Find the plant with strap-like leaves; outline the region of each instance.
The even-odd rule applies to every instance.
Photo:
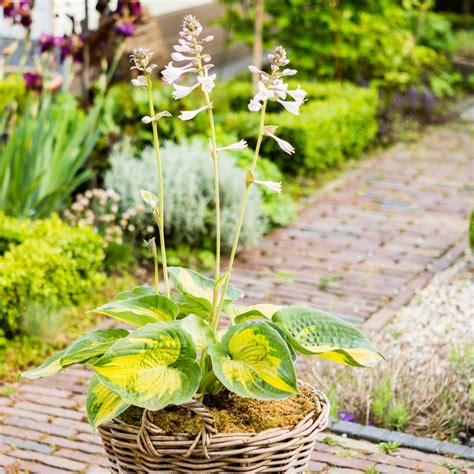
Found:
[[[157,251],[154,239],[148,244],[155,261],[155,285],[138,287],[122,293],[93,311],[111,317],[137,329],[105,329],[89,333],[23,376],[31,379],[49,376],[75,364],[88,364],[94,371],[87,398],[87,409],[90,422],[95,427],[115,417],[131,405],[157,411],[172,404],[178,405],[195,398],[202,399],[207,394],[216,394],[225,389],[244,397],[266,400],[282,399],[299,392],[294,362],[297,354],[313,355],[356,367],[369,367],[384,358],[358,329],[328,312],[305,306],[280,306],[272,304],[241,305],[235,302],[244,297],[243,292],[231,285],[230,280],[250,188],[255,185],[264,186],[276,192],[281,192],[281,183],[262,181],[255,174],[262,140],[269,137],[275,140],[283,151],[289,154],[294,153],[293,145],[277,137],[277,126],[264,121],[268,101],[279,102],[288,112],[298,115],[306,94],[302,89],[289,90],[284,78],[297,72],[286,67],[289,61],[283,48],[278,46],[269,56],[270,72],[265,72],[251,65],[250,70],[259,77],[257,94],[250,100],[249,111],[260,113],[260,123],[253,161],[247,171],[241,199],[241,208],[229,261],[224,273],[220,269],[219,194],[218,166],[221,153],[228,149],[239,150],[248,146],[243,140],[231,145],[218,146],[214,126],[212,92],[216,75],[209,73],[213,66],[204,48],[213,37],[201,38],[202,26],[193,16],[186,16],[172,58],[174,62],[186,62],[181,67],[169,62],[162,74],[165,80],[173,85],[175,100],[197,91],[201,93],[204,105],[195,111],[183,111],[179,118],[187,121],[204,111],[208,112],[210,139],[210,163],[213,167],[216,198],[216,268],[212,279],[190,269],[167,266],[164,236],[163,202],[165,198],[163,186],[157,121],[170,115],[167,111],[155,112],[152,96],[151,51],[141,48],[132,55],[133,69],[138,69],[139,75],[132,83],[149,91],[150,115],[142,118],[143,123],[152,124],[158,171],[158,196],[147,190],[142,191],[143,198],[151,208],[159,230],[164,293],[160,292]],[[188,85],[176,84],[183,75],[195,76],[195,83]],[[225,313],[230,324],[218,331],[220,318]],[[170,289],[169,279],[173,282],[174,292]]]

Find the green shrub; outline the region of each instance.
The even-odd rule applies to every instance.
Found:
[[[6,108],[6,107],[14,103],[21,105],[25,97],[26,90],[24,81],[19,77],[14,75],[10,75],[4,80],[0,82],[0,115]]]
[[[321,85],[309,82],[300,84],[302,88],[308,92],[308,103],[303,106],[299,117],[288,114],[268,113],[266,123],[278,125],[278,136],[290,142],[298,152],[290,158],[282,152],[273,140],[264,140],[262,147],[262,156],[270,157],[285,171],[298,174],[313,173],[337,166],[347,159],[356,158],[373,139],[377,131],[377,92],[372,89],[366,89],[348,84],[330,83]],[[255,114],[250,114],[245,111],[229,114],[222,125],[225,130],[229,129],[238,130],[238,135],[248,140],[252,146],[259,117]],[[246,108],[251,91],[234,84],[229,84],[227,88],[227,98],[225,102],[233,109],[241,109],[244,99]],[[273,112],[270,106],[268,111]],[[223,94],[221,90],[217,94]]]
[[[104,279],[101,269],[104,256],[102,249],[102,239],[88,227],[73,228],[65,224],[55,215],[49,219],[35,221],[10,218],[0,212],[0,241],[1,245],[0,268],[0,336],[10,337],[20,331],[22,316],[33,303],[47,304],[53,307],[63,307],[79,303],[87,295]]]

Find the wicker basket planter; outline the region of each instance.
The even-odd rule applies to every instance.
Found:
[[[169,435],[154,424],[152,412],[144,410],[141,427],[129,425],[120,420],[114,420],[99,427],[100,434],[111,465],[111,473],[199,472],[205,473],[224,472],[259,472],[294,473],[303,471],[309,460],[314,447],[316,435],[327,426],[329,411],[329,402],[324,394],[312,388],[316,406],[315,410],[310,413],[292,429],[270,429],[256,434],[242,433],[216,433],[212,415],[201,402],[193,401],[182,405],[198,415],[202,422],[202,428],[197,437],[183,433]]]

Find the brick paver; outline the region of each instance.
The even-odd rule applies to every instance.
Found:
[[[378,329],[399,308],[410,300],[416,290],[425,285],[432,275],[455,260],[465,248],[468,214],[473,205],[473,187],[474,129],[472,125],[456,123],[429,130],[418,143],[401,144],[362,162],[359,166],[311,197],[295,225],[271,233],[258,247],[245,251],[240,255],[233,282],[245,291],[249,301],[270,301],[274,303],[305,303],[332,310],[355,322],[362,323],[369,329]],[[89,372],[81,368],[73,368],[50,379],[20,383],[14,393],[0,398],[0,472],[33,472],[50,474],[73,472],[100,473],[107,472],[104,453],[99,440],[87,423],[81,407],[84,402]],[[376,444],[327,433],[320,434],[310,466],[311,472],[350,473],[374,472],[399,474],[421,472],[439,473],[470,472],[467,462],[404,448],[385,455]]]

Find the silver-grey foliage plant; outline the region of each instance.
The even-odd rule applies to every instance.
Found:
[[[163,167],[163,184],[166,197],[164,219],[166,234],[169,241],[175,243],[201,244],[205,237],[215,237],[215,206],[212,167],[209,166],[209,151],[199,138],[179,144],[167,141],[161,146]],[[137,158],[133,156],[133,149],[126,139],[115,147],[109,158],[110,168],[105,177],[106,187],[115,191],[121,196],[121,205],[126,209],[136,207],[143,202],[140,189],[154,189],[157,179],[154,150],[151,146],[144,149]],[[239,213],[240,201],[235,197],[241,195],[245,172],[236,165],[233,157],[228,154],[219,161],[221,224],[221,241],[224,249],[230,249]],[[266,227],[267,223],[262,211],[261,190],[255,186],[251,191],[247,210],[241,232],[240,245],[247,246],[255,244]]]

